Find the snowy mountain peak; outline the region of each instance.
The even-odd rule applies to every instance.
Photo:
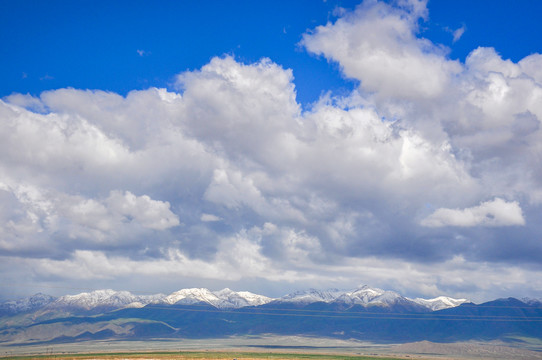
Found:
[[[527,304],[532,306],[536,306],[538,307],[542,306],[542,299],[538,299],[525,297],[520,300]]]
[[[229,307],[236,308],[248,306],[257,306],[265,304],[270,302],[275,299],[245,291],[236,292],[227,288],[213,293],[224,301],[223,307]]]
[[[213,293],[218,296],[225,296],[236,293],[236,292],[228,288],[224,288],[224,289],[218,291],[214,291]]]
[[[164,302],[170,304],[180,304],[189,305],[203,302],[218,308],[238,308],[248,306],[253,306],[262,305],[273,300],[273,299],[260,295],[255,294],[248,292],[236,292],[230,289],[226,288],[220,291],[212,292],[210,290],[202,288],[193,288],[191,289],[182,289],[164,298]]]
[[[190,288],[186,289],[182,289],[171,294],[165,297],[163,301],[169,304],[184,304],[186,305],[204,302],[214,306],[220,302],[219,298],[209,290],[204,288]]]
[[[350,296],[354,296],[372,298],[383,295],[385,292],[384,290],[376,288],[373,288],[366,285],[365,285],[360,288],[347,292]]]
[[[336,300],[343,302],[347,304],[355,304],[367,306],[368,305],[380,305],[387,306],[398,302],[404,299],[402,296],[395,292],[382,290],[383,289],[373,288],[366,285],[352,291],[347,291]]]
[[[384,291],[384,290],[377,288],[371,287],[368,285],[364,284],[359,286],[353,291],[355,292],[359,291],[364,292],[368,292],[383,293]]]
[[[29,297],[13,301],[9,301],[2,304],[0,304],[0,310],[2,310],[13,313],[31,311],[45,306],[55,301],[56,298],[42,293],[38,293]]]
[[[97,290],[90,292],[85,292],[74,295],[66,295],[59,298],[49,305],[52,307],[62,307],[66,306],[85,309],[88,310],[100,307],[107,307],[118,308],[126,306],[133,303],[138,303],[147,304],[163,297],[163,294],[151,295],[134,295],[127,291],[117,291],[109,289],[102,290]]]
[[[317,302],[331,302],[337,299],[343,292],[336,289],[320,290],[312,289],[308,289],[310,290],[299,291],[289,294],[279,299],[279,301],[284,302],[291,302],[305,304]]]
[[[246,291],[239,291],[241,292],[237,292],[237,294],[248,301],[252,305],[261,305],[272,301],[275,299],[260,295],[256,294]]]
[[[469,301],[466,299],[456,299],[444,296],[440,296],[432,299],[426,299],[418,298],[411,300],[416,303],[430,309],[430,310],[435,311],[455,307]]]

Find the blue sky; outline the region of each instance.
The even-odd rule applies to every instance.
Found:
[[[0,155],[0,292],[5,299],[41,292],[62,294],[80,289],[112,288],[143,293],[168,292],[187,287],[229,288],[279,296],[299,288],[352,288],[362,284],[396,290],[408,296],[455,296],[480,301],[503,296],[542,297],[542,245],[540,241],[542,200],[541,142],[542,96],[540,1],[346,1],[330,0],[283,2],[225,1],[162,1],[152,5],[143,1],[0,1]]]
[[[336,66],[308,54],[298,44],[304,32],[336,18],[332,12],[338,7],[352,10],[360,1],[306,1],[284,2],[244,1],[162,1],[151,6],[145,1],[55,1],[2,1],[1,28],[0,36],[2,47],[0,97],[14,92],[38,95],[41,91],[66,87],[114,91],[124,95],[131,90],[171,86],[173,76],[180,71],[198,69],[215,56],[230,54],[244,62],[253,62],[266,56],[284,67],[293,69],[298,99],[303,104],[313,102],[325,91],[349,91],[354,85],[344,79]],[[539,15],[542,5],[536,1],[460,1],[429,1],[429,18],[422,22],[421,35],[450,49],[450,58],[464,60],[468,53],[480,45],[494,47],[505,58],[517,61],[541,48]],[[453,42],[452,32],[462,27],[466,29],[460,41]]]

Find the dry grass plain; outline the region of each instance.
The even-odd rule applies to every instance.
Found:
[[[126,360],[130,359],[151,360],[397,360],[405,358],[373,356],[348,356],[342,355],[320,354],[288,353],[273,353],[275,352],[266,353],[217,352],[151,352],[147,353],[119,353],[101,354],[97,353],[93,354],[56,354],[12,357],[12,359],[22,360],[31,359],[53,359],[76,360]]]
[[[427,342],[427,341],[405,344],[377,344],[352,340],[327,339],[289,336],[265,336],[263,337],[236,337],[224,339],[186,340],[166,341],[162,340],[141,342],[133,341],[101,341],[45,345],[13,346],[0,345],[0,359],[58,359],[127,360],[131,359],[160,360],[315,360],[415,360],[489,360],[542,360],[542,346],[531,349],[513,347],[503,343],[484,343],[470,342],[443,344]]]

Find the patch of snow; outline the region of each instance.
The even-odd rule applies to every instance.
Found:
[[[33,295],[33,296],[13,301],[10,301],[0,304],[0,309],[15,313],[19,312],[23,312],[35,310],[45,306],[55,301],[56,298],[52,296],[40,293]]]
[[[189,305],[203,302],[222,309],[229,308],[238,308],[248,306],[254,306],[266,304],[274,299],[244,291],[242,292],[236,292],[227,288],[214,292],[204,288],[193,288],[189,289],[183,289],[173,293],[164,298],[164,302],[168,304],[180,304]]]
[[[66,295],[59,298],[50,305],[52,307],[71,307],[89,310],[100,306],[115,308],[121,308],[133,303],[148,304],[164,297],[162,294],[152,295],[135,295],[127,291],[116,291],[109,289],[99,290],[89,292],[85,292],[74,295]]]
[[[426,299],[420,298],[412,299],[412,301],[429,309],[432,311],[436,311],[455,307],[469,301],[466,299],[456,299],[444,296],[440,296],[432,299]]]
[[[292,293],[282,297],[278,300],[282,302],[288,302],[295,303],[308,304],[316,302],[325,302],[327,303],[335,301],[336,299],[344,294],[344,292],[336,289],[320,290],[312,289],[308,289],[310,290],[298,291]]]

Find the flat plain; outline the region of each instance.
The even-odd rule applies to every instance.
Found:
[[[150,359],[187,360],[280,360],[396,360],[400,359],[439,360],[511,359],[518,360],[542,360],[542,349],[510,346],[501,342],[491,342],[434,343],[425,341],[405,344],[379,344],[359,341],[297,336],[244,336],[219,339],[188,339],[145,341],[93,341],[73,343],[18,346],[0,345],[0,359],[82,359],[107,360]]]
[[[228,359],[239,360],[397,360],[403,358],[372,356],[356,356],[324,354],[299,353],[257,352],[212,352],[202,351],[200,352],[157,352],[135,353],[102,353],[80,354],[57,354],[24,356],[16,356],[12,359],[26,360],[27,359],[64,359],[68,360],[75,359],[79,360],[83,359],[102,360],[125,360],[129,359],[162,360],[224,360]]]

